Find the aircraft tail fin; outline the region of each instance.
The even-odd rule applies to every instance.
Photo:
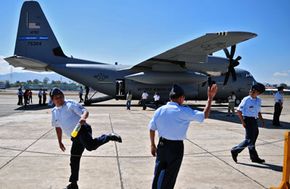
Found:
[[[49,24],[38,2],[34,1],[28,1],[24,2],[21,10],[19,23],[14,54],[18,56],[26,57],[32,59],[48,63],[54,62],[55,58],[60,57],[67,57],[63,52]]]

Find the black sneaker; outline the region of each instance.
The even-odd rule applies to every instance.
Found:
[[[260,163],[261,164],[265,163],[265,160],[264,159],[260,159],[258,156],[258,158],[252,159],[252,162],[256,163]]]
[[[115,133],[111,133],[108,135],[109,139],[109,140],[114,141],[121,143],[122,143],[122,139],[121,136]]]
[[[76,182],[73,182],[69,184],[65,189],[78,189],[78,186]]]
[[[232,158],[237,164],[237,159],[238,153],[236,153],[232,151],[231,152]]]

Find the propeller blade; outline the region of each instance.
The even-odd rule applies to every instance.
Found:
[[[226,85],[228,81],[230,73],[229,71],[228,71],[225,76],[224,82],[223,85]]]
[[[231,73],[233,81],[236,81],[237,79],[235,70],[232,66],[231,71]]]
[[[236,47],[236,45],[232,45],[234,46],[231,46],[231,50],[230,55],[231,59],[233,59],[235,53]]]
[[[227,48],[224,48],[223,50],[225,53],[227,58],[231,57],[230,56],[229,52]]]
[[[239,56],[234,60],[238,61],[242,59],[242,58],[243,57]]]

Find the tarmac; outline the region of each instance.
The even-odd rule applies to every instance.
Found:
[[[230,154],[230,149],[244,139],[244,130],[237,117],[226,117],[227,108],[226,104],[213,104],[210,118],[201,124],[192,121],[185,142],[185,154],[175,187],[177,189],[221,189],[244,188],[251,189],[268,188],[272,186],[279,186],[282,176],[284,132],[290,130],[290,97],[286,97],[281,117],[282,127],[276,128],[271,125],[273,114],[273,96],[262,96],[262,111],[266,124],[266,128],[260,128],[260,133],[256,147],[260,157],[266,160],[265,164],[252,163],[249,158],[248,150],[244,150],[238,157],[238,165],[233,161]],[[16,105],[17,100],[16,91],[7,91],[0,91],[0,189],[61,189],[67,185],[70,173],[69,158],[71,143],[70,139],[64,135],[63,141],[67,149],[64,153],[59,149],[55,131],[51,126],[51,112],[48,106],[29,105],[26,109]],[[153,176],[155,158],[150,155],[150,144],[147,124],[155,111],[149,107],[145,112],[137,105],[137,101],[133,101],[133,106],[129,112],[125,109],[125,101],[112,100],[86,107],[90,113],[88,121],[92,126],[94,136],[99,136],[104,133],[109,133],[113,131],[121,135],[123,139],[123,144],[110,142],[91,152],[85,151],[81,161],[79,189],[94,189],[98,188],[107,189],[150,189]],[[205,101],[191,101],[187,103],[198,109],[203,109]],[[78,100],[78,96],[71,93],[66,98]],[[35,94],[32,100],[36,103],[38,99]]]

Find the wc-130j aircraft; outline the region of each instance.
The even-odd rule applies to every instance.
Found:
[[[53,71],[107,95],[109,96],[100,99],[96,99],[95,102],[112,98],[121,99],[125,97],[126,92],[131,91],[133,95],[133,99],[140,99],[141,94],[145,89],[151,96],[156,90],[163,100],[168,100],[168,92],[173,84],[180,84],[185,90],[186,100],[205,100],[207,97],[206,93],[208,83],[213,80],[219,85],[219,91],[214,99],[219,100],[226,100],[231,92],[235,92],[238,100],[247,95],[251,86],[255,81],[253,77],[248,71],[234,68],[239,65],[240,56],[234,58],[236,44],[247,40],[256,37],[256,34],[248,32],[230,32],[208,33],[198,38],[173,48],[133,66],[117,65],[89,61],[66,56],[59,44],[38,2],[34,1],[25,1],[21,10],[14,55],[4,59],[15,67],[23,67],[24,69],[36,71]],[[212,56],[212,53],[223,49],[227,58]],[[229,52],[226,48],[231,47]],[[228,79],[231,75],[232,79]]]

